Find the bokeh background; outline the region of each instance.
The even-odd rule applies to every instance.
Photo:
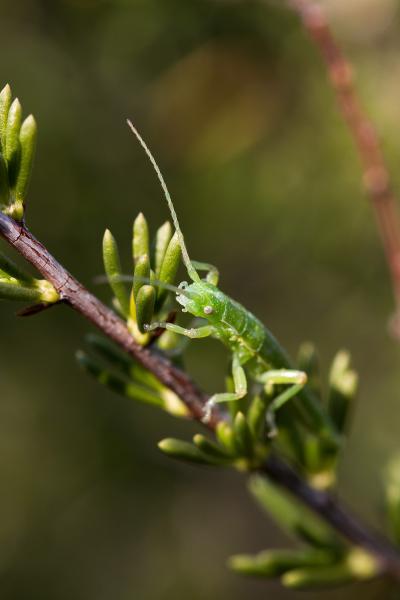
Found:
[[[10,82],[28,112],[36,114],[41,132],[29,203],[28,226],[79,279],[93,288],[92,278],[102,271],[100,246],[104,229],[109,226],[120,242],[126,269],[129,264],[131,222],[141,209],[155,230],[168,216],[155,176],[124,122],[127,115],[135,121],[157,155],[174,197],[192,257],[219,265],[223,288],[263,319],[293,354],[301,341],[312,339],[320,349],[324,373],[337,348],[349,348],[362,380],[352,432],[341,466],[340,494],[366,519],[382,527],[382,471],[387,460],[400,448],[400,346],[386,332],[392,301],[387,272],[370,208],[361,191],[359,162],[337,110],[321,61],[295,17],[279,2],[192,0],[6,0],[0,2],[0,82]],[[248,498],[242,479],[234,474],[177,465],[158,454],[156,442],[167,435],[190,436],[195,427],[111,394],[78,370],[73,357],[91,326],[62,306],[28,320],[14,318],[15,305],[2,303],[0,313],[1,342],[0,349],[0,593],[2,600],[128,600],[294,598],[274,583],[243,580],[224,569],[227,555],[289,543]],[[381,133],[396,187],[400,191],[400,2],[393,0],[325,0],[336,33],[357,69],[359,94]],[[209,392],[221,389],[228,356],[215,341],[194,343],[189,364],[194,375]],[[302,598],[387,598],[381,583],[326,593],[303,594]],[[94,289],[107,302],[106,289]]]

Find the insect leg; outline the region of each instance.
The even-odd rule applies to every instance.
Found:
[[[268,408],[266,418],[270,428],[269,437],[273,437],[277,434],[277,430],[275,422],[275,414],[288,400],[297,395],[307,382],[307,376],[305,372],[301,371],[281,369],[283,370],[271,370],[266,372],[257,378],[260,382],[264,384],[267,393],[272,393],[274,385],[289,385],[290,387],[275,397]]]
[[[239,400],[245,396],[247,392],[247,382],[244,370],[240,363],[239,358],[235,353],[233,356],[232,368],[232,372],[235,392],[222,393],[214,394],[207,402],[204,409],[204,413],[203,422],[207,423],[210,419],[212,410],[215,404],[238,400]]]
[[[192,328],[188,329],[172,323],[162,322],[156,322],[149,325],[145,325],[145,329],[147,332],[157,330],[155,329],[163,328],[192,339],[201,338],[207,337],[212,335],[215,331],[214,327],[210,325],[203,326],[198,328]]]
[[[207,271],[206,281],[216,286],[218,285],[219,277],[219,273],[218,269],[214,266],[210,264],[196,261],[192,261],[192,265],[198,270],[203,271]]]

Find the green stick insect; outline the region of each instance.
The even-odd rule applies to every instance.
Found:
[[[213,394],[205,405],[203,422],[209,421],[214,405],[218,403],[223,403],[242,399],[247,393],[247,376],[264,386],[268,394],[277,386],[289,386],[274,398],[268,409],[268,421],[274,431],[274,413],[289,400],[299,394],[310,417],[320,432],[325,432],[331,439],[336,437],[331,425],[310,392],[303,389],[307,381],[307,373],[293,369],[289,358],[270,331],[249,311],[218,289],[219,272],[215,267],[206,263],[191,261],[168,188],[156,161],[148,146],[130,120],[126,122],[146,153],[157,175],[164,193],[178,238],[184,264],[192,283],[182,282],[176,292],[176,300],[182,307],[182,312],[187,312],[195,317],[205,319],[208,324],[195,328],[185,328],[175,324],[166,322],[154,322],[144,327],[148,331],[163,328],[192,339],[212,337],[222,342],[232,352],[232,373],[235,391]],[[200,278],[198,271],[208,271],[205,279]]]

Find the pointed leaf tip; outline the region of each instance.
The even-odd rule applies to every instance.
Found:
[[[172,236],[172,227],[168,220],[156,231],[154,247],[154,265],[156,277],[158,279],[160,279],[160,272],[162,264],[167,248]]]
[[[118,247],[116,241],[110,230],[106,228],[103,238],[103,261],[105,270],[109,284],[117,300],[122,313],[126,318],[129,314],[129,297],[124,284],[121,280],[121,274],[122,276]]]
[[[158,446],[161,451],[171,457],[189,462],[201,464],[210,464],[208,460],[198,448],[187,442],[172,438],[166,438],[158,443]]]
[[[251,432],[245,416],[240,410],[236,415],[234,422],[235,443],[237,447],[238,452],[241,456],[248,457],[252,456],[254,448],[253,447],[253,440]]]
[[[198,449],[208,458],[212,461],[227,463],[232,461],[233,456],[226,451],[223,447],[215,443],[202,434],[196,434],[193,438],[193,442]]]
[[[265,577],[269,578],[281,576],[286,572],[305,567],[310,567],[325,566],[331,564],[334,559],[333,555],[325,551],[310,549],[300,550],[280,549],[278,550],[269,550],[263,551],[255,555],[240,555],[232,556],[228,562],[228,566],[233,570],[242,575]]]
[[[142,212],[140,212],[136,218],[133,225],[133,233],[132,246],[133,256],[135,263],[143,255],[149,255],[149,231],[147,222]]]
[[[0,93],[0,98],[2,98],[4,96],[11,96],[12,92],[11,93],[11,88],[9,83],[7,83],[2,89]]]
[[[284,586],[291,589],[313,589],[334,587],[354,581],[365,581],[375,577],[380,574],[381,569],[376,559],[370,554],[360,548],[354,548],[349,551],[347,556],[340,560],[332,564],[324,566],[305,568],[300,568],[288,571],[283,576],[281,580]]]
[[[356,395],[358,386],[358,375],[351,367],[351,361],[350,354],[346,351],[341,350],[337,353],[332,363],[329,376],[329,387],[328,410],[330,415],[338,430],[341,432],[345,431],[353,399]]]
[[[35,152],[37,135],[37,126],[36,121],[33,115],[29,115],[22,124],[19,137],[21,151],[20,164],[16,184],[16,200],[25,201],[30,179],[33,164],[33,160]]]
[[[9,84],[7,84],[0,93],[0,139],[2,151],[4,154],[5,146],[5,134],[8,115],[11,103],[12,95],[11,89]]]
[[[159,272],[159,279],[164,282],[171,284],[173,284],[177,273],[181,256],[181,250],[178,235],[175,233],[169,242],[165,252]],[[166,289],[159,288],[158,293],[158,299],[157,304],[160,308],[167,294]]]
[[[20,153],[20,141],[19,136],[21,127],[22,113],[22,107],[17,97],[12,103],[9,109],[6,126],[5,135],[5,145],[4,154],[8,164],[9,184],[12,189],[15,185],[19,169]]]

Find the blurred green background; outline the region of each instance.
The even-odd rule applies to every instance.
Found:
[[[33,112],[39,123],[39,144],[28,209],[28,225],[63,264],[107,301],[107,290],[93,287],[92,278],[102,271],[100,247],[104,229],[109,226],[120,241],[126,268],[129,264],[131,221],[141,209],[155,230],[168,216],[155,176],[124,122],[129,115],[138,126],[159,160],[173,194],[192,258],[216,263],[222,272],[222,288],[262,318],[293,354],[302,340],[312,339],[320,349],[325,371],[337,348],[348,347],[361,376],[361,388],[350,439],[341,468],[340,494],[365,518],[380,526],[382,522],[382,465],[399,449],[400,401],[400,346],[386,333],[392,302],[386,267],[369,206],[361,191],[359,162],[337,110],[321,61],[295,17],[276,2],[189,0],[4,0],[0,1],[0,81],[9,82],[27,112]],[[73,357],[91,326],[63,306],[31,319],[14,319],[15,306],[4,303],[1,308],[0,493],[0,593],[2,600],[128,600],[293,598],[276,584],[243,580],[224,569],[226,556],[288,543],[248,498],[243,479],[234,474],[182,466],[161,456],[155,446],[160,438],[172,435],[189,436],[195,428],[111,394],[79,371]],[[325,0],[335,31],[357,69],[359,91],[381,134],[396,186],[400,189],[399,155],[400,39],[400,3],[396,0]],[[191,347],[190,364],[193,374],[209,392],[221,390],[228,356],[216,342],[201,341]],[[326,593],[301,594],[303,598],[387,598],[380,583]]]

